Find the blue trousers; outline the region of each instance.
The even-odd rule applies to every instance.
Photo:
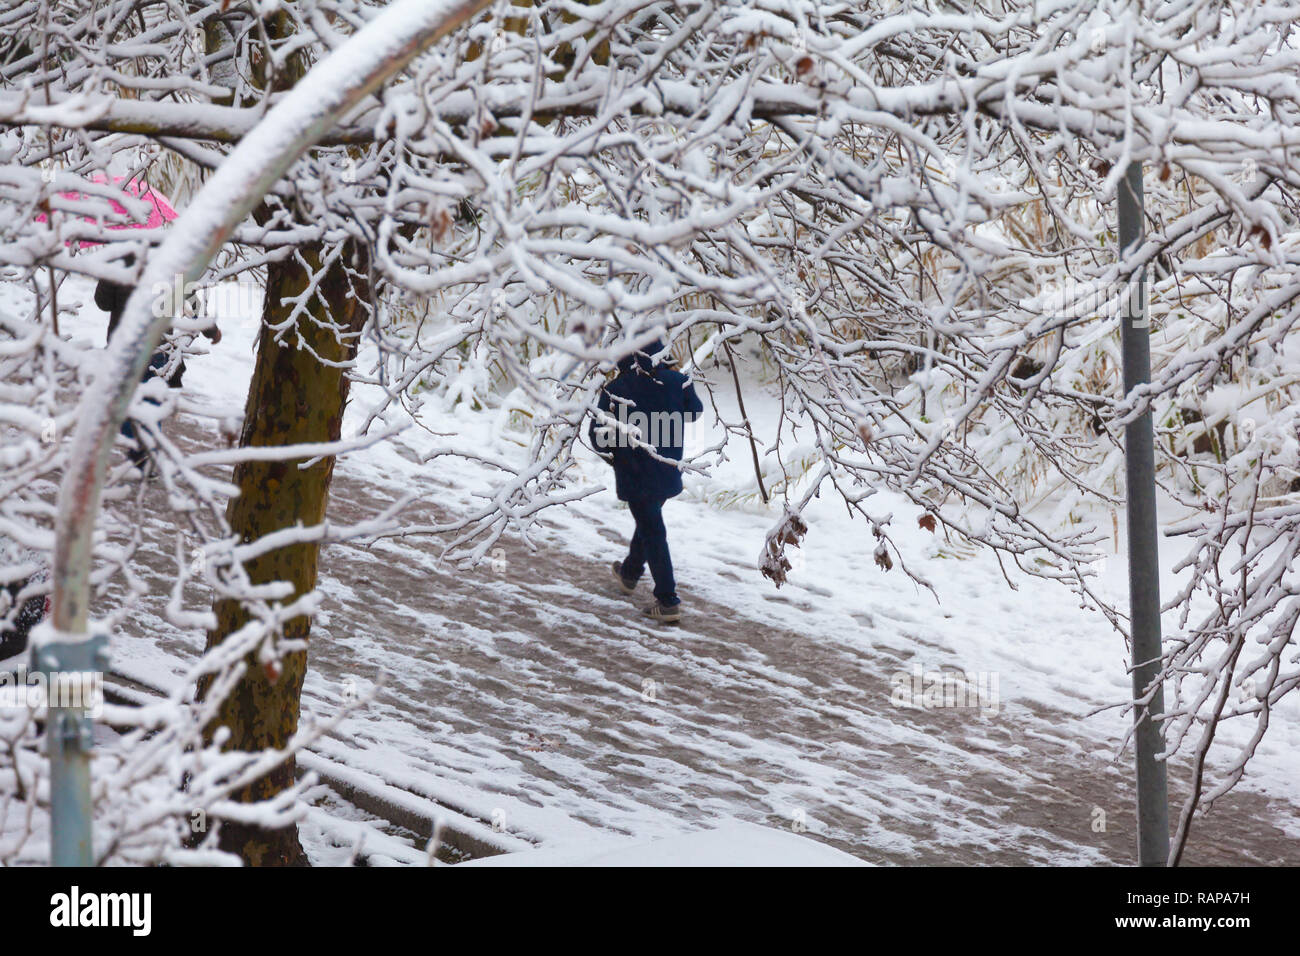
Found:
[[[639,580],[648,564],[654,583],[654,596],[663,606],[675,606],[681,602],[677,595],[673,570],[662,513],[664,501],[660,499],[640,499],[627,502],[636,524],[628,555],[622,565],[621,574],[629,582]]]
[[[135,421],[128,417],[123,422],[120,428],[120,434],[135,446],[133,450],[129,450],[127,455],[139,466],[147,457],[147,453],[142,442],[137,435]],[[168,361],[166,354],[160,351],[152,356],[150,364],[146,369],[140,382],[146,382],[165,367]],[[157,400],[150,397],[144,397],[144,401],[150,404],[156,405],[160,404]],[[172,377],[175,384],[171,387],[179,387],[179,372]]]

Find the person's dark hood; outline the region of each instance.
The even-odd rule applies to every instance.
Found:
[[[631,355],[625,357],[618,362],[620,371],[631,371],[635,366],[644,372],[650,372],[661,361],[654,358],[665,351],[667,345],[660,339],[656,339]]]

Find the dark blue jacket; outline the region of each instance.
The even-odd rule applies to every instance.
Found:
[[[132,288],[100,279],[95,291],[95,301],[98,308],[109,313],[107,335],[110,340],[119,322],[132,290]],[[142,375],[141,382],[146,382],[166,368],[171,361],[166,351],[160,350],[154,353],[149,364]],[[182,359],[167,380],[170,388],[181,388],[186,366]],[[210,326],[201,333],[215,343],[220,340],[220,334],[215,326]],[[133,257],[128,257],[127,265],[133,261]],[[197,305],[191,304],[191,309],[197,309]]]
[[[659,456],[677,462],[682,461],[685,425],[695,420],[703,411],[702,403],[685,375],[650,358],[665,350],[662,342],[654,342],[641,352],[620,361],[618,374],[602,391],[597,407],[640,431],[642,442],[653,444]],[[665,500],[682,493],[681,469],[670,463],[658,460],[612,426],[601,427],[600,421],[594,417],[588,433],[594,449],[613,464],[619,500]]]

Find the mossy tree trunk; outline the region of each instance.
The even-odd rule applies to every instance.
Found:
[[[294,305],[284,300],[301,295],[322,267],[322,248],[305,246],[295,257],[269,265],[262,325],[240,443],[241,447],[270,447],[338,440],[350,382],[341,365],[352,361],[367,314],[366,266],[348,267],[367,251],[348,246],[327,268],[308,306],[291,327],[277,335],[272,328],[287,321]],[[302,460],[240,462],[233,473],[240,494],[228,504],[227,517],[234,533],[245,543],[296,525],[313,526],[324,520],[335,459],[323,458],[304,468]],[[221,705],[219,714],[208,730],[209,740],[219,726],[231,731],[224,749],[250,752],[284,748],[298,728],[301,692],[307,664],[306,650],[285,654],[277,666],[265,666],[250,653],[245,676]],[[222,825],[220,845],[255,866],[306,865],[295,826],[273,831],[227,821]],[[320,544],[296,543],[248,560],[243,566],[254,586],[282,580],[293,586],[292,600],[316,587]],[[296,762],[291,759],[234,796],[250,803],[272,797],[293,783]],[[251,619],[239,600],[219,600],[214,609],[219,624],[208,634],[207,645],[211,650]],[[311,618],[301,615],[284,626],[283,638],[305,642],[310,634]]]

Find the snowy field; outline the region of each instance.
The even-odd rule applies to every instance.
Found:
[[[420,863],[427,855],[416,821],[440,819],[477,851],[515,851],[483,863],[765,862],[972,863],[1127,863],[1132,851],[1131,755],[1119,753],[1127,719],[1117,708],[1129,694],[1124,639],[1065,588],[1009,570],[1013,590],[995,559],[920,527],[917,508],[886,492],[869,500],[909,567],[934,593],[874,564],[870,528],[827,497],[803,512],[810,527],[787,584],[778,590],[755,568],[765,535],[780,516],[779,500],[765,507],[755,496],[718,505],[754,477],[748,444],[732,437],[724,466],[686,479],[686,492],[664,510],[687,619],[678,630],[653,627],[608,582],[608,565],[623,549],[632,521],[609,489],[547,512],[529,541],[509,536],[474,569],[441,561],[438,540],[420,536],[327,546],[321,557],[324,608],[313,631],[304,713],[325,720],[354,697],[364,701],[299,762],[357,803],[340,802],[323,788],[301,829],[314,862]],[[416,522],[469,512],[488,487],[486,470],[454,459],[420,462],[433,443],[453,440],[509,459],[523,456],[508,412],[429,404],[418,429],[344,458],[338,466],[330,520],[355,522],[413,491]],[[1244,784],[1193,831],[1189,861],[1300,863],[1300,700],[1293,694],[1277,712]],[[164,616],[176,531],[161,507],[143,500],[110,502],[109,534],[143,528],[141,596],[123,608],[118,584],[94,608],[115,620],[114,671],[144,688],[167,688],[202,646],[203,633],[178,630]],[[251,369],[255,298],[221,314],[222,342],[189,362],[184,401],[205,416],[177,415],[165,428],[183,449],[217,441],[211,417],[238,418]],[[67,336],[102,345],[104,317],[93,305],[88,284],[70,280],[64,293],[87,303]],[[779,410],[776,398],[750,380],[744,400],[760,443]],[[937,673],[950,675],[965,705],[939,706],[922,691]],[[719,440],[709,399],[704,421],[688,435],[688,455]],[[722,414],[737,417],[730,378],[705,370]],[[354,429],[375,397],[372,388],[356,387],[343,432]],[[595,485],[610,480],[604,464],[585,451],[579,477]],[[1104,587],[1123,594],[1124,561],[1111,559],[1104,568]],[[192,588],[184,607],[202,611],[208,596]],[[398,807],[405,826],[381,821],[381,807]],[[1228,750],[1243,743],[1230,723],[1221,744]],[[1168,568],[1178,556],[1166,542],[1161,558]],[[1185,767],[1170,773],[1176,797]]]

